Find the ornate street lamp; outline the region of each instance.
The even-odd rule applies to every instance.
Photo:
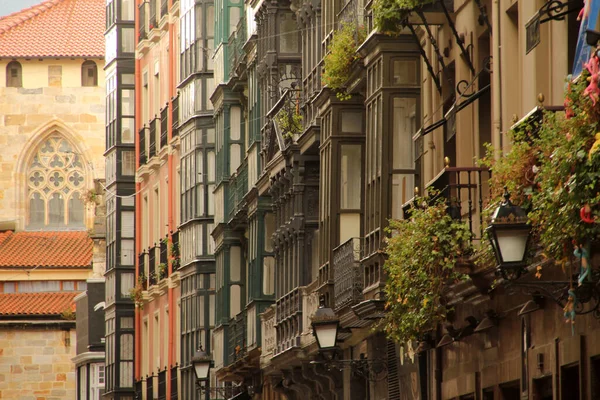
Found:
[[[493,214],[490,226],[486,230],[498,263],[497,267],[503,278],[507,280],[514,280],[519,278],[527,263],[527,257],[531,231],[531,225],[528,223],[527,214],[521,207],[513,205],[510,200],[510,194],[505,187],[504,200]]]
[[[324,297],[320,296],[320,306],[312,317],[312,323],[313,333],[316,338],[319,349],[327,351],[336,349],[336,343],[339,326],[339,320],[334,311],[330,308],[325,306]]]
[[[191,361],[193,365],[197,380],[201,382],[209,381],[209,375],[213,362],[211,358],[203,349],[201,345],[196,351]]]

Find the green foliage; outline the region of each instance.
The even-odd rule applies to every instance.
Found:
[[[163,279],[167,277],[168,269],[168,264],[166,263],[161,263],[159,264],[158,265],[159,275],[159,279]]]
[[[387,312],[384,321],[384,330],[390,338],[402,343],[416,339],[423,333],[435,328],[437,324],[445,319],[449,310],[443,298],[445,288],[448,284],[468,278],[456,269],[459,258],[471,255],[471,232],[466,224],[452,219],[447,212],[445,199],[440,198],[431,205],[413,208],[410,219],[401,221],[391,220],[388,230],[393,234],[387,241],[386,252],[388,256],[384,266],[388,278],[385,286]],[[415,204],[425,203],[423,198],[416,198]]]
[[[378,31],[384,33],[391,35],[395,35],[399,34],[404,25],[404,22],[412,10],[416,8],[433,2],[433,0],[375,0],[373,4],[373,17],[375,26]]]
[[[144,300],[143,299],[143,292],[144,288],[141,280],[142,276],[141,274],[138,278],[138,282],[134,288],[130,289],[130,299],[134,302],[136,307],[143,309]]]
[[[345,87],[350,77],[352,70],[352,63],[360,57],[357,52],[358,47],[366,39],[366,31],[363,27],[357,28],[356,24],[346,23],[335,32],[329,47],[329,52],[324,59],[324,71],[322,75],[322,80],[323,84],[336,91],[336,96],[341,100],[348,100],[352,96],[345,91]]]
[[[301,134],[303,126],[302,123],[302,115],[298,113],[295,109],[293,110],[283,108],[276,116],[277,122],[283,133],[283,137],[287,139],[291,139],[296,134]]]
[[[598,105],[593,105],[588,95],[583,93],[588,84],[587,79],[588,74],[585,70],[579,80],[568,84],[566,95],[567,113],[544,112],[543,119],[536,134],[531,134],[532,127],[526,127],[511,133],[514,143],[511,149],[500,160],[490,163],[493,178],[491,185],[495,194],[499,193],[504,185],[508,186],[516,203],[530,210],[529,216],[540,244],[546,256],[559,260],[572,253],[572,242],[582,243],[599,238],[600,225],[596,223],[586,223],[581,220],[580,213],[581,208],[589,204],[594,218],[600,217],[600,210],[597,206],[600,202],[600,151],[595,150],[600,144],[600,135],[596,137],[598,130]]]

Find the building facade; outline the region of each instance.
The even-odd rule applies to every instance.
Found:
[[[88,279],[102,280],[105,267],[105,245],[102,198],[104,175],[103,147],[101,143],[104,113],[103,93],[104,89],[104,1],[59,0],[42,3],[0,18],[0,108],[2,132],[2,176],[0,180],[0,214],[2,237],[0,245],[0,321],[3,353],[0,357],[2,380],[0,396],[7,398],[48,397],[74,399],[80,382],[73,359],[77,356],[74,298],[87,290]],[[62,26],[51,36],[47,35],[48,27]],[[98,357],[97,370],[103,372],[103,357]]]
[[[104,72],[106,76],[105,102],[106,106],[105,136],[106,190],[105,198],[106,206],[106,230],[107,244],[106,248],[105,299],[104,315],[105,319],[105,347],[106,357],[105,386],[104,399],[134,399],[134,349],[135,313],[134,304],[130,297],[131,290],[135,288],[136,275],[135,228],[136,192],[135,179],[136,166],[135,139],[135,84],[135,3],[131,0],[112,0],[105,2],[105,29],[104,33],[106,49]]]

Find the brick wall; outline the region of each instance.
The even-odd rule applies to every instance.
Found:
[[[74,365],[70,359],[75,356],[76,338],[74,329],[67,331],[54,328],[10,328],[0,327],[0,399],[39,400],[71,400],[76,398],[76,377]]]

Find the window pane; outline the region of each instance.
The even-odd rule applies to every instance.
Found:
[[[274,295],[274,257],[264,257],[263,281],[263,293],[266,295]]]
[[[82,200],[80,197],[79,193],[75,192],[69,201],[69,226],[82,226],[84,218],[84,205]]]
[[[346,133],[362,133],[362,112],[342,112],[341,114],[342,124],[341,122],[342,127],[342,131]]]
[[[398,85],[414,85],[418,84],[417,79],[417,60],[395,60],[393,63],[393,84]]]
[[[340,183],[340,207],[343,209],[360,209],[361,199],[361,168],[362,164],[361,157],[361,145],[341,145],[341,168],[340,172],[341,176]]]
[[[410,170],[414,169],[414,144],[412,138],[416,130],[416,98],[394,98],[393,105],[393,169],[406,169]]]

